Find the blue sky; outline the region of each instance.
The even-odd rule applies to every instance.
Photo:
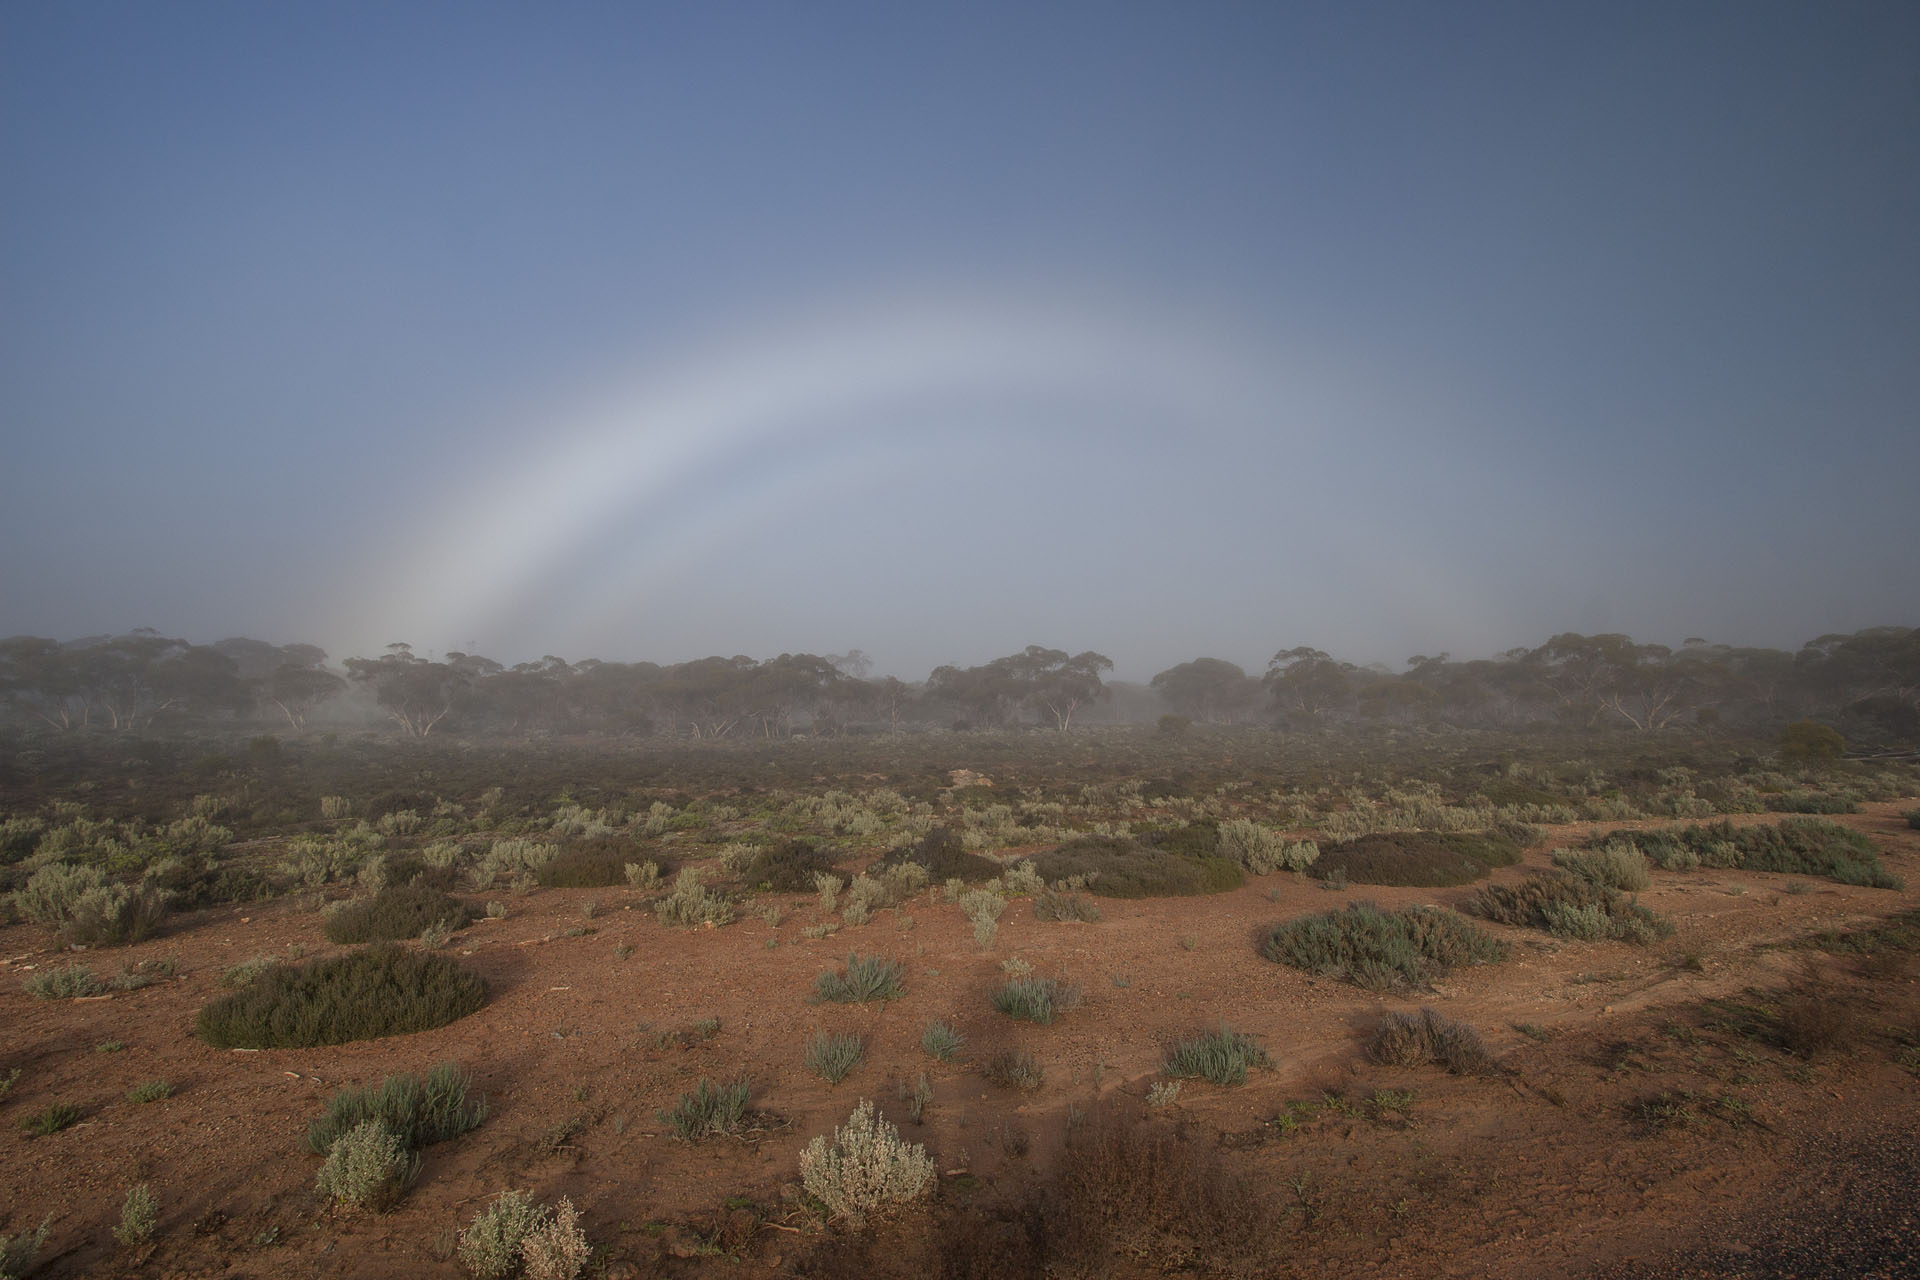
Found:
[[[268,5],[18,4],[0,10],[0,528],[0,631],[70,636],[147,625],[200,640],[241,633],[365,654],[392,640],[499,657],[650,659],[863,648],[904,677],[1037,644],[1103,650],[1132,678],[1205,653],[1250,666],[1299,643],[1395,664],[1412,652],[1491,653],[1569,629],[1792,646],[1822,631],[1920,620],[1912,483],[1920,448],[1920,10],[1908,4]]]

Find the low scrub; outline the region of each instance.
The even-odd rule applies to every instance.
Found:
[[[1092,894],[1121,899],[1200,895],[1227,891],[1244,885],[1244,870],[1233,861],[1219,856],[1190,857],[1142,845],[1130,839],[1116,836],[1090,836],[1076,839],[1032,858],[1037,872],[1048,884],[1080,877]]]
[[[268,970],[250,986],[201,1008],[195,1026],[200,1038],[216,1048],[305,1048],[415,1032],[446,1025],[479,1009],[485,1000],[485,982],[444,955],[420,952],[394,944],[381,945],[299,967],[284,964]]]
[[[1367,1057],[1384,1065],[1407,1067],[1441,1064],[1451,1073],[1465,1075],[1482,1074],[1491,1069],[1492,1059],[1479,1034],[1468,1024],[1447,1018],[1429,1007],[1417,1013],[1387,1012],[1366,1044]]]
[[[1685,871],[1701,866],[1717,868],[1826,877],[1845,884],[1898,890],[1904,887],[1902,879],[1886,870],[1871,839],[1846,827],[1816,817],[1790,818],[1775,824],[1734,825],[1727,822],[1631,833],[1631,841],[1656,867]],[[1589,845],[1595,847],[1621,839],[1618,835],[1595,838]]]
[[[904,994],[904,965],[898,961],[879,956],[864,956],[854,953],[848,956],[846,970],[821,973],[816,980],[816,999],[839,1003],[862,1003],[870,1001],[895,999]]]
[[[1034,917],[1044,922],[1098,922],[1103,916],[1096,904],[1083,894],[1059,889],[1045,889],[1034,900]]]
[[[471,1097],[471,1078],[455,1063],[447,1062],[434,1067],[424,1079],[404,1074],[389,1076],[378,1087],[346,1088],[331,1097],[324,1115],[310,1124],[307,1139],[308,1150],[324,1155],[342,1135],[368,1120],[375,1120],[400,1137],[410,1150],[459,1137],[483,1123],[488,1111],[485,1099]]]
[[[1232,1031],[1224,1025],[1219,1030],[1206,1033],[1178,1042],[1167,1056],[1163,1068],[1167,1075],[1176,1078],[1202,1078],[1219,1085],[1240,1085],[1246,1082],[1248,1068],[1272,1069],[1272,1059],[1253,1036]]]
[[[1422,985],[1458,966],[1503,961],[1507,955],[1506,945],[1451,910],[1412,906],[1392,912],[1362,901],[1339,911],[1293,919],[1268,931],[1260,947],[1267,959],[1316,974],[1341,979],[1371,990]]]
[[[1491,868],[1512,865],[1520,859],[1520,846],[1509,836],[1500,832],[1447,832],[1407,831],[1373,833],[1325,845],[1312,865],[1318,875],[1329,876],[1339,873],[1348,883],[1418,887],[1443,887],[1461,885],[1485,878]]]
[[[959,1057],[965,1045],[965,1038],[959,1031],[944,1021],[929,1022],[923,1033],[921,1043],[922,1051],[940,1062],[951,1062]]]
[[[1027,1091],[1036,1090],[1044,1080],[1044,1069],[1032,1053],[1026,1050],[1009,1048],[992,1054],[981,1066],[981,1072],[988,1081],[999,1086]]]
[[[403,1138],[376,1119],[368,1119],[341,1134],[331,1145],[316,1181],[317,1190],[330,1200],[373,1211],[383,1211],[397,1203],[419,1168],[419,1158],[409,1151]]]
[[[863,1060],[865,1045],[862,1037],[854,1033],[834,1033],[818,1032],[809,1037],[805,1050],[805,1063],[809,1069],[830,1083],[837,1084],[855,1069]]]
[[[474,918],[471,909],[441,890],[417,881],[387,886],[370,897],[352,901],[335,911],[324,924],[327,940],[339,944],[394,941],[417,937],[432,927],[452,932],[465,927]]]
[[[537,877],[541,886],[549,888],[600,888],[617,886],[627,883],[626,865],[639,860],[639,848],[632,840],[615,837],[603,837],[565,846],[538,869]]]
[[[815,876],[834,871],[833,854],[804,839],[788,839],[759,850],[740,873],[741,883],[759,890],[786,893],[811,893],[815,891]]]
[[[825,1207],[829,1217],[860,1225],[870,1217],[927,1196],[935,1184],[935,1168],[922,1145],[902,1142],[896,1127],[886,1122],[870,1101],[861,1099],[845,1125],[837,1128],[831,1139],[823,1135],[813,1139],[800,1155],[800,1168],[805,1191]]]
[[[732,902],[725,894],[710,889],[703,884],[700,870],[688,867],[677,875],[672,891],[655,905],[656,914],[662,923],[689,927],[725,925],[733,920],[734,914]]]
[[[946,827],[935,827],[915,844],[890,852],[876,865],[882,870],[909,863],[924,868],[931,881],[941,883],[955,879],[968,883],[978,883],[997,877],[1002,869],[996,861],[966,850],[961,835]]]
[[[102,995],[106,990],[105,986],[89,968],[81,965],[71,965],[35,972],[25,979],[23,987],[31,995],[40,999],[71,999]]]
[[[1082,997],[1078,988],[1054,978],[1024,975],[1014,977],[991,997],[992,1008],[1015,1019],[1050,1025],[1057,1016],[1078,1006]]]
[[[671,1128],[676,1138],[695,1143],[708,1138],[736,1135],[744,1128],[749,1114],[750,1083],[744,1079],[725,1085],[715,1086],[702,1076],[695,1091],[682,1095],[674,1107],[658,1113],[661,1120]]]
[[[1514,883],[1486,886],[1466,905],[1469,912],[1483,918],[1510,925],[1539,928],[1569,940],[1594,941],[1612,939],[1644,944],[1672,935],[1671,922],[1610,886],[1556,867]]]
[[[476,1280],[503,1280],[522,1274],[529,1280],[573,1280],[586,1265],[592,1249],[579,1225],[579,1214],[569,1199],[563,1197],[555,1207],[536,1204],[530,1192],[507,1190],[494,1199],[462,1233],[457,1248],[461,1263]]]
[[[1555,849],[1551,856],[1553,863],[1580,878],[1607,889],[1634,892],[1647,888],[1651,882],[1649,865],[1645,856],[1630,843],[1615,842],[1583,850]]]

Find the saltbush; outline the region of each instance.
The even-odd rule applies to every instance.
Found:
[[[1507,957],[1506,945],[1450,910],[1417,906],[1388,911],[1368,902],[1357,902],[1340,911],[1302,917],[1279,925],[1268,932],[1261,944],[1262,955],[1271,960],[1374,990],[1423,984],[1461,965],[1499,962]]]
[[[1234,889],[1244,884],[1244,870],[1237,864],[1221,856],[1188,857],[1149,847],[1122,836],[1083,836],[1033,858],[1037,873],[1049,883],[1080,878],[1095,895],[1123,899],[1210,894]]]
[[[417,937],[433,926],[456,932],[470,923],[474,914],[469,907],[444,892],[417,882],[388,885],[370,897],[352,901],[333,913],[325,923],[325,933],[329,941],[342,944],[393,941]]]
[[[1479,833],[1465,832],[1398,831],[1370,833],[1322,847],[1313,865],[1319,875],[1342,874],[1349,883],[1419,887],[1443,887],[1465,884],[1486,877],[1490,868],[1511,865],[1519,861],[1520,849],[1511,837],[1496,831]]]
[[[1167,1075],[1177,1078],[1202,1078],[1219,1085],[1244,1085],[1249,1067],[1270,1069],[1273,1061],[1253,1036],[1233,1031],[1223,1024],[1219,1030],[1179,1041],[1168,1054],[1163,1067]]]
[[[927,1194],[934,1187],[935,1169],[923,1146],[901,1142],[897,1128],[877,1114],[871,1101],[862,1099],[844,1126],[837,1128],[830,1141],[825,1135],[814,1138],[801,1153],[800,1166],[804,1190],[825,1206],[830,1217],[857,1224],[893,1206],[909,1203]]]
[[[1479,1034],[1468,1024],[1447,1018],[1430,1007],[1417,1013],[1387,1012],[1366,1044],[1366,1053],[1373,1061],[1386,1065],[1409,1067],[1438,1063],[1454,1074],[1481,1074],[1490,1069],[1492,1060]]]
[[[317,1190],[330,1199],[365,1209],[380,1211],[397,1202],[418,1166],[417,1158],[411,1155],[403,1138],[376,1119],[369,1119],[348,1130],[332,1143],[316,1180]]]
[[[1050,1025],[1057,1015],[1077,1007],[1082,997],[1078,988],[1054,978],[1023,975],[1014,977],[991,997],[992,1008],[1015,1019]]]

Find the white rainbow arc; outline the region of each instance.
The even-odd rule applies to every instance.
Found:
[[[525,630],[516,612],[541,585],[627,511],[660,502],[720,460],[791,430],[816,430],[822,421],[870,422],[877,410],[925,405],[935,397],[980,394],[1152,411],[1184,431],[1243,428],[1281,414],[1281,371],[1201,327],[1146,321],[1104,307],[893,300],[817,312],[663,365],[598,400],[599,409],[532,426],[527,434],[540,442],[428,517],[412,545],[390,563],[387,586],[357,612],[388,635],[413,637],[421,647],[459,646],[462,637],[486,637],[506,622]],[[1301,403],[1297,378],[1284,416],[1289,434],[1315,435],[1314,406]],[[635,548],[638,560],[671,559],[676,547]],[[384,641],[365,634],[357,652],[375,652]]]

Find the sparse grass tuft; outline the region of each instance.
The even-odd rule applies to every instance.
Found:
[[[1056,1016],[1077,1007],[1082,997],[1078,988],[1054,978],[1019,976],[1012,979],[992,996],[992,1005],[995,1010],[1017,1020],[1023,1020],[1045,1025],[1053,1022]]]
[[[865,956],[850,952],[845,972],[833,971],[820,974],[816,981],[816,997],[821,1000],[842,1003],[858,1003],[899,998],[903,993],[904,965],[898,961],[879,956]]]
[[[22,1127],[30,1136],[43,1137],[63,1130],[78,1122],[82,1114],[80,1107],[69,1102],[56,1102],[23,1119]]]
[[[837,1084],[855,1069],[863,1060],[865,1046],[863,1038],[857,1034],[817,1032],[809,1037],[805,1051],[805,1062],[809,1069],[830,1083]]]
[[[1261,951],[1268,959],[1310,972],[1342,979],[1371,990],[1420,985],[1461,965],[1499,962],[1507,957],[1507,946],[1452,911],[1416,906],[1388,912],[1371,903],[1359,902],[1339,911],[1298,918],[1275,927],[1264,938]]]
[[[955,1028],[943,1021],[933,1021],[926,1026],[921,1039],[921,1046],[924,1052],[938,1061],[945,1062],[956,1061],[965,1045],[965,1039]]]
[[[149,1103],[169,1098],[174,1091],[172,1083],[162,1078],[145,1082],[129,1090],[126,1096],[128,1101],[139,1104]]]
[[[1223,1024],[1218,1031],[1205,1033],[1179,1042],[1168,1055],[1163,1068],[1167,1075],[1176,1078],[1203,1078],[1218,1085],[1238,1085],[1246,1083],[1248,1067],[1271,1069],[1273,1061],[1253,1036],[1233,1031]]]
[[[1037,1089],[1044,1079],[1044,1070],[1038,1061],[1030,1052],[1020,1049],[1007,1049],[995,1053],[982,1064],[981,1071],[984,1077],[994,1084],[1026,1091]]]
[[[707,1138],[733,1135],[741,1130],[747,1117],[750,1085],[744,1078],[728,1085],[715,1086],[702,1076],[694,1092],[683,1094],[674,1107],[657,1113],[679,1139],[696,1143]]]

